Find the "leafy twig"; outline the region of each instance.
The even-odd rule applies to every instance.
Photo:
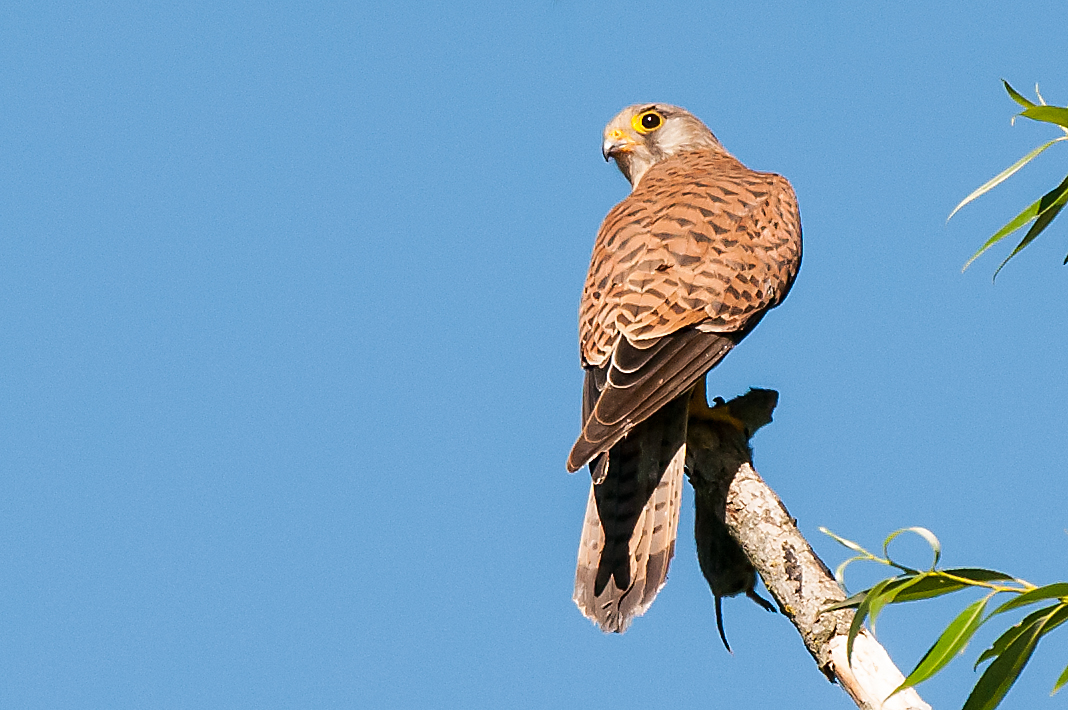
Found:
[[[1052,602],[1033,612],[1001,635],[976,661],[976,667],[987,661],[992,661],[977,682],[964,706],[964,710],[994,710],[1016,681],[1041,638],[1068,620],[1068,583],[1060,582],[1040,587],[998,571],[980,568],[938,569],[942,547],[934,534],[925,528],[913,527],[896,531],[885,539],[882,556],[871,553],[856,543],[821,528],[823,532],[856,554],[838,566],[835,577],[844,588],[845,567],[856,561],[869,561],[896,568],[902,572],[825,609],[829,611],[854,607],[856,611],[847,642],[847,653],[851,655],[853,642],[868,618],[874,631],[878,613],[887,605],[936,597],[970,588],[989,590],[985,596],[967,606],[952,620],[895,693],[924,681],[941,671],[952,659],[961,653],[979,628],[1001,614],[1042,602]],[[893,560],[889,554],[889,544],[904,532],[911,532],[925,538],[934,553],[934,561],[927,571],[916,570]],[[988,603],[998,594],[1009,594],[1014,596],[987,614]],[[1068,684],[1068,667],[1054,684],[1053,694]]]
[[[965,264],[962,271],[967,269],[976,259],[996,243],[1030,223],[1031,227],[1020,242],[994,273],[994,278],[1007,263],[1042,233],[1057,216],[1068,201],[1068,176],[1061,183],[1023,210],[988,239]],[[1006,180],[1055,143],[1068,140],[1068,107],[1048,106],[1036,86],[1035,90],[1039,103],[1031,102],[1003,80],[1004,87],[1012,99],[1025,109],[1012,118],[1019,116],[1058,126],[1066,135],[1051,140],[1037,147],[971,193],[955,207],[947,220],[952,218],[962,207],[989,191]],[[1068,255],[1063,263],[1068,264]]]

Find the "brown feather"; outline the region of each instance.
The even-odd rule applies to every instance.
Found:
[[[633,186],[632,193],[609,212],[598,232],[580,308],[580,355],[586,374],[583,390],[581,433],[567,460],[571,472],[589,463],[592,480],[576,574],[575,601],[583,612],[607,631],[623,631],[634,616],[642,614],[663,584],[674,546],[686,445],[686,411],[693,388],[790,290],[801,260],[800,220],[793,190],[782,176],[750,170],[725,151],[704,124],[683,109],[659,104],[629,106],[606,127],[605,155],[612,155]],[[642,131],[631,119],[653,109],[664,119],[659,130]],[[731,590],[744,583],[720,573]]]
[[[574,599],[583,613],[606,631],[623,632],[634,617],[644,613],[665,581],[676,538],[686,451],[685,440],[688,394],[669,404],[647,420],[607,454],[607,471],[602,483],[592,484],[579,550]]]
[[[686,328],[681,331],[662,338],[666,345],[639,352],[654,353],[641,367],[629,373],[616,369],[614,358],[606,368],[588,369],[584,399],[589,408],[584,407],[585,426],[568,459],[568,470],[575,471],[622,439],[632,428],[669,401],[687,391],[734,346],[733,337],[712,333],[704,333],[693,328]],[[617,350],[626,351],[630,349],[630,343],[624,339]],[[596,389],[600,372],[604,373],[604,385]]]
[[[580,311],[580,344],[584,364],[598,366],[610,357],[621,334],[633,343],[664,336],[688,325],[702,324],[707,329],[730,332],[744,329],[748,320],[781,302],[792,283],[800,261],[800,223],[792,188],[780,175],[751,171],[726,152],[706,151],[679,154],[651,167],[631,194],[610,211],[597,236]]]

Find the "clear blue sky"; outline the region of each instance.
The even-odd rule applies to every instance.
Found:
[[[578,424],[577,303],[597,225],[628,185],[600,156],[600,129],[624,104],[657,100],[691,108],[744,163],[788,176],[801,199],[805,258],[794,292],[712,375],[709,391],[729,397],[757,385],[782,392],[775,423],[755,438],[756,464],[832,566],[845,552],[816,531],[819,524],[873,546],[895,527],[924,524],[943,538],[947,563],[994,566],[1042,583],[1068,578],[1068,298],[1068,222],[1055,227],[990,283],[1004,248],[960,274],[960,266],[987,235],[1063,175],[1068,157],[1062,146],[945,225],[946,214],[965,195],[1053,132],[1024,121],[1013,127],[1000,78],[1068,104],[1066,3],[889,3],[600,3],[550,0],[531,3],[4,3],[0,10],[0,660],[2,708],[281,708],[852,707],[815,669],[789,623],[739,599],[724,604],[733,657],[716,640],[712,601],[695,561],[689,496],[669,582],[650,611],[624,637],[605,637],[580,616],[569,598],[588,477],[563,471]],[[923,626],[951,618],[953,603],[888,611],[878,632],[902,666],[912,666],[933,639]],[[1066,640],[1052,638],[1004,707],[1065,708],[1065,696],[1045,697],[1068,654]],[[970,655],[920,691],[937,707],[959,707],[972,683]]]

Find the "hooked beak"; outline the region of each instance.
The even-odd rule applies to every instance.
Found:
[[[618,154],[632,152],[637,144],[626,132],[621,129],[614,129],[607,133],[602,146],[602,154],[606,162],[610,159]]]

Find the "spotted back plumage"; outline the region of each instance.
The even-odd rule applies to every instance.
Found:
[[[633,342],[664,336],[689,325],[702,324],[707,331],[728,332],[742,330],[748,320],[781,302],[792,283],[801,259],[800,224],[794,193],[788,182],[777,174],[753,172],[723,150],[679,154],[651,167],[631,194],[611,210],[604,221],[596,241],[580,309],[580,345],[584,365],[601,366],[610,355],[621,335]]]
[[[726,335],[735,343],[788,294],[801,260],[800,219],[793,190],[781,175],[751,171],[721,148],[671,156],[649,168],[631,194],[610,211],[598,233],[580,308],[580,351],[584,367],[601,368],[631,351],[655,354],[669,345],[661,341],[688,328]],[[647,415],[651,399],[663,403],[688,390],[718,359],[708,362],[704,370],[671,377],[686,359],[695,357],[691,347],[667,362],[652,362],[645,368],[608,369],[609,387],[601,390],[592,412],[584,412],[583,433],[569,457],[569,469],[575,470],[612,446]],[[656,376],[666,379],[658,391],[634,386]],[[694,342],[693,347],[711,347],[711,343]]]
[[[633,183],[633,192],[608,213],[597,236],[580,308],[580,356],[586,372],[581,433],[567,461],[571,472],[589,463],[593,480],[576,575],[575,600],[584,613],[607,631],[624,631],[633,616],[643,613],[664,582],[675,541],[686,438],[686,418],[666,413],[685,410],[695,384],[775,306],[787,297],[801,261],[801,225],[794,191],[782,176],[750,170],[723,149],[703,124],[682,109],[658,104],[626,108],[606,129],[605,157],[611,155],[608,135],[622,140],[620,167]],[[663,124],[702,148],[677,151],[627,131],[628,120],[652,109],[660,113]]]

